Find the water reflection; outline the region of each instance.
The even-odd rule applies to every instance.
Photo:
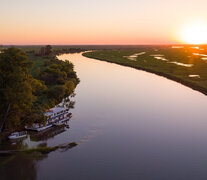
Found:
[[[33,180],[37,179],[38,163],[42,160],[47,158],[49,156],[38,153],[26,154],[24,153],[16,153],[18,154],[8,155],[0,155],[0,178],[1,180],[14,179],[26,179]],[[24,150],[26,149],[36,147],[34,148],[45,147],[50,147],[55,145],[59,145],[61,143],[70,143],[63,140],[62,142],[58,140],[58,135],[59,136],[68,130],[69,130],[69,121],[67,121],[66,124],[59,126],[55,126],[40,132],[36,132],[30,131],[27,138],[25,138],[13,140],[4,139],[0,141],[0,150],[4,151],[5,150]],[[75,104],[75,100],[71,100],[75,97],[75,94],[73,94],[69,97],[64,99],[63,100],[59,105],[60,106],[64,106],[70,109],[74,109]],[[71,148],[70,146],[66,146],[63,148],[61,148],[61,151],[64,152]],[[50,143],[50,141],[54,141],[54,143]]]
[[[63,126],[58,126],[52,127],[41,132],[31,132],[30,135],[30,140],[33,141],[37,142],[41,141],[45,141],[50,139],[57,135],[62,133],[69,129],[69,126],[61,125]]]
[[[12,179],[21,180],[35,180],[37,179],[38,163],[40,161],[48,157],[46,156],[48,155],[42,155],[35,153],[32,156],[28,154],[19,154],[7,157],[1,157],[0,155],[0,179],[3,180],[14,180]]]
[[[19,150],[28,148],[28,144],[25,142],[25,138],[21,139],[19,139],[11,140],[5,139],[1,141],[0,140],[0,145],[1,149],[0,150]]]

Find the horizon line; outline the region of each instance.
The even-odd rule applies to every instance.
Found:
[[[207,45],[207,44],[187,44],[173,43],[165,44],[167,43],[163,44],[162,43],[160,44],[51,44],[47,43],[49,44],[0,44],[0,46],[44,46],[48,45],[55,46],[158,46],[177,45],[182,46],[191,45],[195,45],[199,46],[203,45]]]

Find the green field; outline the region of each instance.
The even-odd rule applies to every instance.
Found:
[[[103,50],[96,51],[84,53],[83,56],[96,59],[114,63],[135,68],[138,69],[143,70],[163,76],[181,83],[185,85],[201,92],[207,95],[207,46],[182,46],[178,47],[170,46],[141,46],[136,48],[130,49]]]

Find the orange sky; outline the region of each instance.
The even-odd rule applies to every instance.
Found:
[[[25,0],[12,1],[6,0],[0,0],[1,4],[0,9],[0,44],[157,44],[178,43],[180,42],[179,33],[184,23],[193,19],[198,19],[207,22],[207,15],[206,10],[207,4],[207,0],[190,0],[186,1],[176,0],[109,0],[102,1],[94,0],[37,0],[33,1]]]

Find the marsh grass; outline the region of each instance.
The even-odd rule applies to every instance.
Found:
[[[193,55],[193,53],[200,53],[201,49],[196,49],[188,46],[179,49],[175,49],[166,46],[166,47],[156,47],[156,51],[154,47],[144,47],[131,50],[105,50],[83,53],[83,56],[90,58],[96,59],[109,62],[142,70],[166,77],[172,80],[176,81],[185,85],[201,92],[207,95],[207,62],[201,59],[203,57]],[[147,52],[137,57],[137,59],[133,61],[128,59],[127,57],[140,52]],[[168,61],[159,60],[152,56],[156,54],[163,55]],[[187,67],[180,65],[175,64],[172,62],[176,62],[184,64],[192,64],[192,67]],[[188,76],[191,75],[199,75],[201,78],[193,78]],[[207,50],[202,47],[202,54],[207,54]]]

